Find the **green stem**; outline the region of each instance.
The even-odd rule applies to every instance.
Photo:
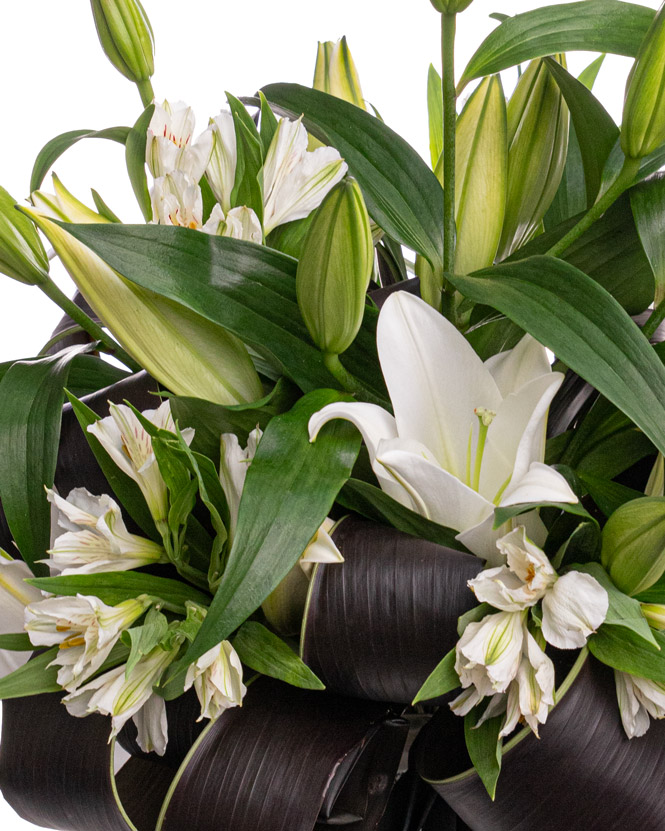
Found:
[[[358,393],[365,394],[365,390],[355,377],[348,372],[340,362],[339,355],[331,353],[323,353],[323,358],[325,366],[340,384],[345,391],[352,393]]]
[[[142,81],[137,81],[136,83],[142,102],[144,108],[151,104],[154,99],[154,92],[150,78]]]
[[[81,332],[85,331],[81,326],[75,325],[58,332],[49,339],[40,350],[38,354],[39,357],[47,355],[49,349],[60,341],[72,335],[81,333]]]
[[[456,235],[455,218],[455,147],[456,117],[456,95],[454,73],[454,56],[456,21],[456,14],[442,13],[441,18],[442,78],[443,110],[443,152],[444,184],[443,227],[444,243],[443,264],[445,273],[454,273]]]
[[[581,219],[562,239],[546,252],[550,256],[559,257],[596,222],[621,195],[632,185],[639,170],[640,161],[636,159],[626,158],[623,167],[616,180]]]
[[[663,299],[655,307],[642,329],[642,331],[647,340],[650,340],[659,326],[665,318],[665,299]]]
[[[108,351],[135,372],[142,369],[125,351],[122,347],[118,344],[76,304],[60,290],[58,286],[50,279],[38,284],[39,288],[54,302],[77,324],[95,340],[100,341]]]

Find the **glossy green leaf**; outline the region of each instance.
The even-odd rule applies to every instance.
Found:
[[[57,692],[61,690],[56,679],[58,670],[56,666],[51,667],[47,666],[52,662],[58,651],[58,647],[56,646],[41,653],[17,669],[0,679],[0,699],[6,699],[51,692]]]
[[[5,649],[15,651],[33,651],[34,647],[30,641],[28,633],[12,633],[10,634],[0,634],[0,649]]]
[[[35,161],[31,175],[30,184],[30,193],[39,189],[48,171],[61,155],[68,149],[84,138],[91,138],[108,139],[125,145],[130,127],[114,127],[96,131],[83,129],[70,131],[61,134],[48,141],[39,152]]]
[[[100,215],[111,222],[121,222],[120,218],[112,211],[101,196],[96,190],[91,188],[91,194],[93,198],[93,201],[97,210]]]
[[[278,121],[271,109],[268,102],[263,93],[259,92],[260,106],[260,135],[264,158],[266,155],[278,127]]]
[[[459,92],[471,81],[529,60],[558,53],[578,50],[620,54],[634,57],[654,17],[653,10],[634,4],[612,0],[584,1],[541,7],[507,19],[485,39],[470,60],[459,82]]]
[[[597,633],[588,639],[587,644],[590,651],[599,661],[624,672],[653,680],[661,684],[665,683],[665,634],[657,631],[652,632],[659,647],[651,646],[636,634],[622,627],[610,626],[601,626]]]
[[[301,659],[283,640],[256,621],[248,621],[241,626],[232,643],[243,664],[256,671],[300,688],[318,690],[325,689],[325,686]]]
[[[383,123],[354,105],[332,96],[297,85],[275,84],[262,88],[266,98],[274,105],[292,115],[304,114],[304,123],[308,130],[320,140],[337,148],[348,164],[350,172],[359,181],[370,214],[377,224],[394,239],[421,254],[434,266],[442,262],[443,237],[442,228],[443,196],[438,180],[413,148]]]
[[[456,651],[454,647],[445,656],[428,677],[418,692],[413,702],[414,705],[421,701],[425,701],[436,698],[456,689],[460,686],[460,680],[455,670]]]
[[[665,234],[663,234],[663,219],[665,215],[665,174],[655,174],[640,185],[631,189],[630,194],[631,207],[639,236],[653,271],[656,285],[655,298],[657,303],[665,298]]]
[[[144,111],[129,132],[126,138],[126,162],[129,178],[135,195],[146,222],[150,222],[152,218],[152,208],[150,194],[147,183],[146,166],[146,155],[147,131],[154,112],[154,104],[150,104]]]
[[[494,529],[500,528],[503,524],[516,517],[538,508],[551,508],[560,510],[566,513],[587,518],[592,519],[581,503],[535,503],[524,503],[502,507],[496,507],[495,512]]]
[[[457,288],[474,301],[491,305],[508,316],[556,354],[558,358],[596,388],[629,417],[651,439],[658,449],[665,449],[665,420],[661,417],[665,403],[665,369],[639,330],[618,303],[591,278],[563,261],[548,257],[533,257],[519,262],[505,264],[467,276],[451,277]]]
[[[226,94],[233,118],[235,128],[237,157],[235,181],[231,196],[231,206],[246,206],[254,210],[261,222],[263,217],[263,184],[262,180],[263,152],[261,140],[259,133],[253,120],[244,106],[237,98],[227,92]]]
[[[442,82],[441,77],[433,64],[430,64],[428,75],[427,93],[429,128],[429,141],[432,169],[435,169],[443,151],[443,105]]]
[[[501,770],[502,754],[502,740],[499,736],[504,717],[500,715],[487,720],[477,728],[476,724],[487,706],[483,703],[478,705],[465,716],[464,723],[464,732],[467,749],[472,763],[492,800],[495,798],[497,782]]]

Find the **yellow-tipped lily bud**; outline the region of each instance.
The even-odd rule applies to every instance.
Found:
[[[354,104],[362,109],[366,109],[357,70],[347,43],[346,36],[335,42],[319,42],[313,84],[313,88],[330,94]]]
[[[471,4],[472,0],[430,0],[435,9],[441,13],[452,14],[456,14],[463,11]]]
[[[503,259],[529,240],[540,224],[556,193],[562,177],[567,154],[569,126],[569,112],[558,86],[541,59],[531,62],[521,77],[507,107],[508,139],[508,188],[504,226],[498,253],[499,259]],[[561,55],[555,58],[565,66],[565,57]]]
[[[153,32],[148,18],[139,0],[90,0],[95,24],[101,45],[108,59],[121,74],[138,85],[150,79],[154,72],[154,41]]]
[[[457,241],[455,257],[455,273],[465,274],[492,265],[500,241],[504,220],[507,189],[507,128],[505,98],[499,76],[495,75],[484,80],[470,98],[458,120],[456,131],[456,215]]]
[[[78,288],[95,312],[128,353],[134,358],[156,379],[174,394],[200,398],[224,405],[240,404],[256,400],[263,395],[262,386],[247,350],[240,340],[227,331],[180,305],[129,282],[111,268],[97,255],[67,232],[64,228],[30,209],[29,214],[47,237]]]
[[[55,193],[51,194],[38,190],[31,193],[31,200],[34,206],[39,213],[54,219],[81,224],[94,223],[110,223],[108,219],[90,208],[76,198],[63,184],[54,172],[52,177]]]
[[[661,631],[665,630],[665,605],[661,604],[651,604],[641,603],[641,610],[651,627],[657,630]]]
[[[626,85],[621,134],[621,148],[628,158],[640,159],[650,154],[665,142],[665,4],[658,12],[641,45]]]
[[[644,591],[658,581],[665,571],[665,499],[661,497],[644,497],[625,503],[613,513],[604,527],[602,537],[601,562],[610,575],[615,585],[626,594],[635,595]]]
[[[20,282],[30,285],[42,283],[48,279],[49,263],[48,258],[34,226],[26,216],[16,209],[16,201],[4,188],[0,187],[0,272]]]
[[[296,285],[298,303],[304,320],[312,338],[321,351],[336,355],[345,351],[353,341],[362,323],[366,293],[373,267],[374,252],[368,214],[360,188],[354,179],[344,179],[330,191],[315,214],[306,237],[297,270]]]

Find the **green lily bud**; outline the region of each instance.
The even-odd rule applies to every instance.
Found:
[[[641,45],[627,82],[624,104],[621,133],[621,147],[627,158],[640,159],[650,154],[665,142],[665,108],[662,103],[665,93],[665,4],[657,13]]]
[[[347,178],[335,186],[326,197],[314,216],[305,241],[296,276],[296,288],[298,303],[307,328],[315,343],[324,353],[337,355],[345,351],[353,341],[362,323],[366,293],[372,271],[374,254],[369,218],[361,190],[355,180]]]
[[[346,36],[335,42],[319,42],[313,84],[314,89],[330,94],[354,104],[362,109],[366,109],[357,70],[347,43]]]
[[[521,77],[507,107],[508,139],[508,187],[504,225],[497,258],[503,259],[529,240],[538,227],[555,196],[563,174],[567,154],[569,127],[569,112],[558,86],[541,59],[531,62]],[[562,54],[556,58],[561,64],[566,65]]]
[[[17,203],[5,189],[0,186],[0,272],[20,282],[31,285],[42,283],[48,279],[49,263],[48,258],[34,226],[30,220],[15,207]]]
[[[51,194],[38,190],[31,193],[31,200],[35,208],[42,214],[58,220],[76,223],[109,223],[110,221],[81,202],[65,187],[54,172],[52,178],[55,193]]]
[[[665,571],[665,499],[657,497],[646,497],[633,500],[621,506],[611,516],[603,529],[602,538],[601,561],[617,587],[626,594],[635,595],[647,589],[659,580]]]
[[[441,13],[452,14],[456,14],[463,11],[471,4],[472,0],[430,0],[434,8]]]
[[[661,604],[651,604],[641,603],[641,610],[644,616],[652,628],[661,631],[665,630],[665,605]]]
[[[139,0],[90,0],[95,24],[100,42],[107,57],[118,71],[127,78],[137,84],[148,81],[154,73],[154,41],[153,32],[147,16]]]

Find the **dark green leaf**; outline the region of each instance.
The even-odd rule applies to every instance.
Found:
[[[278,126],[278,121],[271,109],[263,93],[259,91],[260,107],[260,135],[264,158],[267,153]]]
[[[501,770],[502,754],[502,740],[499,736],[504,717],[500,715],[487,720],[479,727],[475,726],[486,707],[486,703],[482,703],[466,714],[464,722],[464,732],[467,749],[471,760],[491,799],[495,798],[497,782]]]
[[[582,71],[578,77],[578,79],[587,89],[592,90],[600,70],[605,60],[606,54],[602,54],[597,58]]]
[[[616,509],[628,502],[644,495],[640,492],[616,482],[580,472],[579,477],[588,490],[589,494],[602,512],[609,518]]]
[[[237,634],[233,639],[233,646],[244,664],[256,671],[300,688],[318,690],[326,689],[324,685],[294,651],[282,640],[259,623],[254,621],[249,621],[242,625]]]
[[[91,192],[95,206],[100,215],[112,222],[121,222],[120,218],[111,210],[101,196],[95,189],[91,189]]]
[[[413,701],[413,706],[419,702],[437,698],[459,687],[460,685],[460,680],[455,670],[456,649],[452,648],[432,672],[420,689]]]
[[[235,128],[237,157],[235,181],[231,196],[232,206],[246,206],[253,209],[261,222],[263,217],[263,184],[262,180],[263,154],[261,140],[256,125],[244,106],[237,98],[227,92],[226,94],[232,114]]]
[[[635,595],[635,599],[643,603],[652,603],[665,604],[665,574],[663,574],[656,583],[655,583],[646,590]]]
[[[587,642],[589,650],[599,661],[623,672],[652,680],[665,685],[665,634],[657,631],[653,633],[659,648],[651,646],[636,634],[622,627],[612,626],[601,626],[598,632],[590,637]]]
[[[557,570],[572,563],[586,563],[598,561],[600,557],[601,543],[601,531],[596,520],[579,523],[558,550],[557,554],[552,560],[552,565]],[[547,541],[546,548],[550,548],[550,536],[559,541],[559,527],[555,524]]]
[[[129,132],[126,139],[126,162],[129,178],[135,195],[146,222],[150,222],[152,218],[152,205],[147,183],[146,164],[147,131],[154,112],[154,104],[150,104],[144,111]]]
[[[58,666],[48,667],[60,649],[56,646],[36,656],[22,666],[0,679],[0,699],[7,699],[43,693],[60,691],[61,689],[56,679],[58,671]]]
[[[581,503],[525,503],[495,508],[495,514],[494,529],[497,529],[510,520],[520,515],[531,511],[537,508],[552,508],[563,511],[572,515],[584,517],[591,520],[592,518]]]
[[[30,641],[28,633],[17,633],[15,634],[0,634],[0,649],[14,650],[17,651],[33,651],[34,647]]]
[[[630,193],[631,205],[637,231],[653,271],[656,284],[656,297],[659,302],[665,295],[665,234],[663,234],[663,219],[665,215],[665,174],[655,174],[640,185],[631,189]]]

